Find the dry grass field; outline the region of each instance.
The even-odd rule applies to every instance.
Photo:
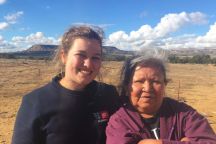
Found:
[[[7,144],[11,143],[11,138],[15,119],[17,111],[21,102],[22,96],[34,89],[41,86],[46,83],[50,81],[53,76],[55,75],[56,71],[51,63],[41,60],[27,60],[21,59],[17,60],[9,59],[0,59],[0,144]],[[215,131],[216,131],[216,71],[216,66],[210,65],[172,64],[168,64],[168,76],[171,80],[167,87],[167,95],[168,95],[176,99],[183,100],[190,105],[197,109],[201,113],[206,116]],[[103,76],[102,81],[112,84],[117,85],[118,81],[118,73],[120,69],[122,62],[104,62],[104,64],[101,72]]]

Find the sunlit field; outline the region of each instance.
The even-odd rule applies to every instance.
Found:
[[[42,60],[6,59],[0,59],[0,144],[7,144],[11,143],[11,138],[13,130],[14,123],[17,111],[21,102],[22,96],[36,88],[40,87],[51,80],[53,76],[57,73],[56,70],[51,62]],[[183,101],[192,106],[196,109],[208,119],[215,132],[216,130],[216,66],[211,65],[207,65],[177,64],[168,64],[168,78],[171,79],[167,86],[166,95],[178,100]],[[118,86],[119,72],[121,68],[122,62],[104,62],[103,67],[101,71],[102,78],[100,79],[104,82]]]

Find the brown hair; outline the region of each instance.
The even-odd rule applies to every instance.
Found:
[[[102,38],[103,32],[99,27],[93,26],[95,27],[85,26],[73,26],[66,32],[65,32],[62,38],[61,46],[61,50],[62,48],[66,54],[69,50],[75,39],[80,38],[84,38],[97,40],[100,44],[102,47]]]

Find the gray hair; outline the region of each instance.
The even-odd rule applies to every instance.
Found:
[[[166,57],[166,53],[163,51],[161,52],[149,50],[146,50],[146,52],[140,52],[140,54],[127,59],[123,65],[120,75],[120,96],[124,97],[128,95],[129,91],[128,90],[128,86],[131,80],[131,76],[132,76],[134,71],[138,64],[139,65],[140,65],[148,67],[155,67],[159,69],[163,74],[164,78],[164,82],[167,83],[168,81],[167,77],[166,76],[166,64],[165,64],[167,59]]]

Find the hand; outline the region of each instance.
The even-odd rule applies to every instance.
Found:
[[[145,139],[140,141],[139,140],[138,144],[162,144],[162,141],[161,140],[149,139]]]
[[[185,137],[184,137],[179,141],[190,141],[189,138]]]

